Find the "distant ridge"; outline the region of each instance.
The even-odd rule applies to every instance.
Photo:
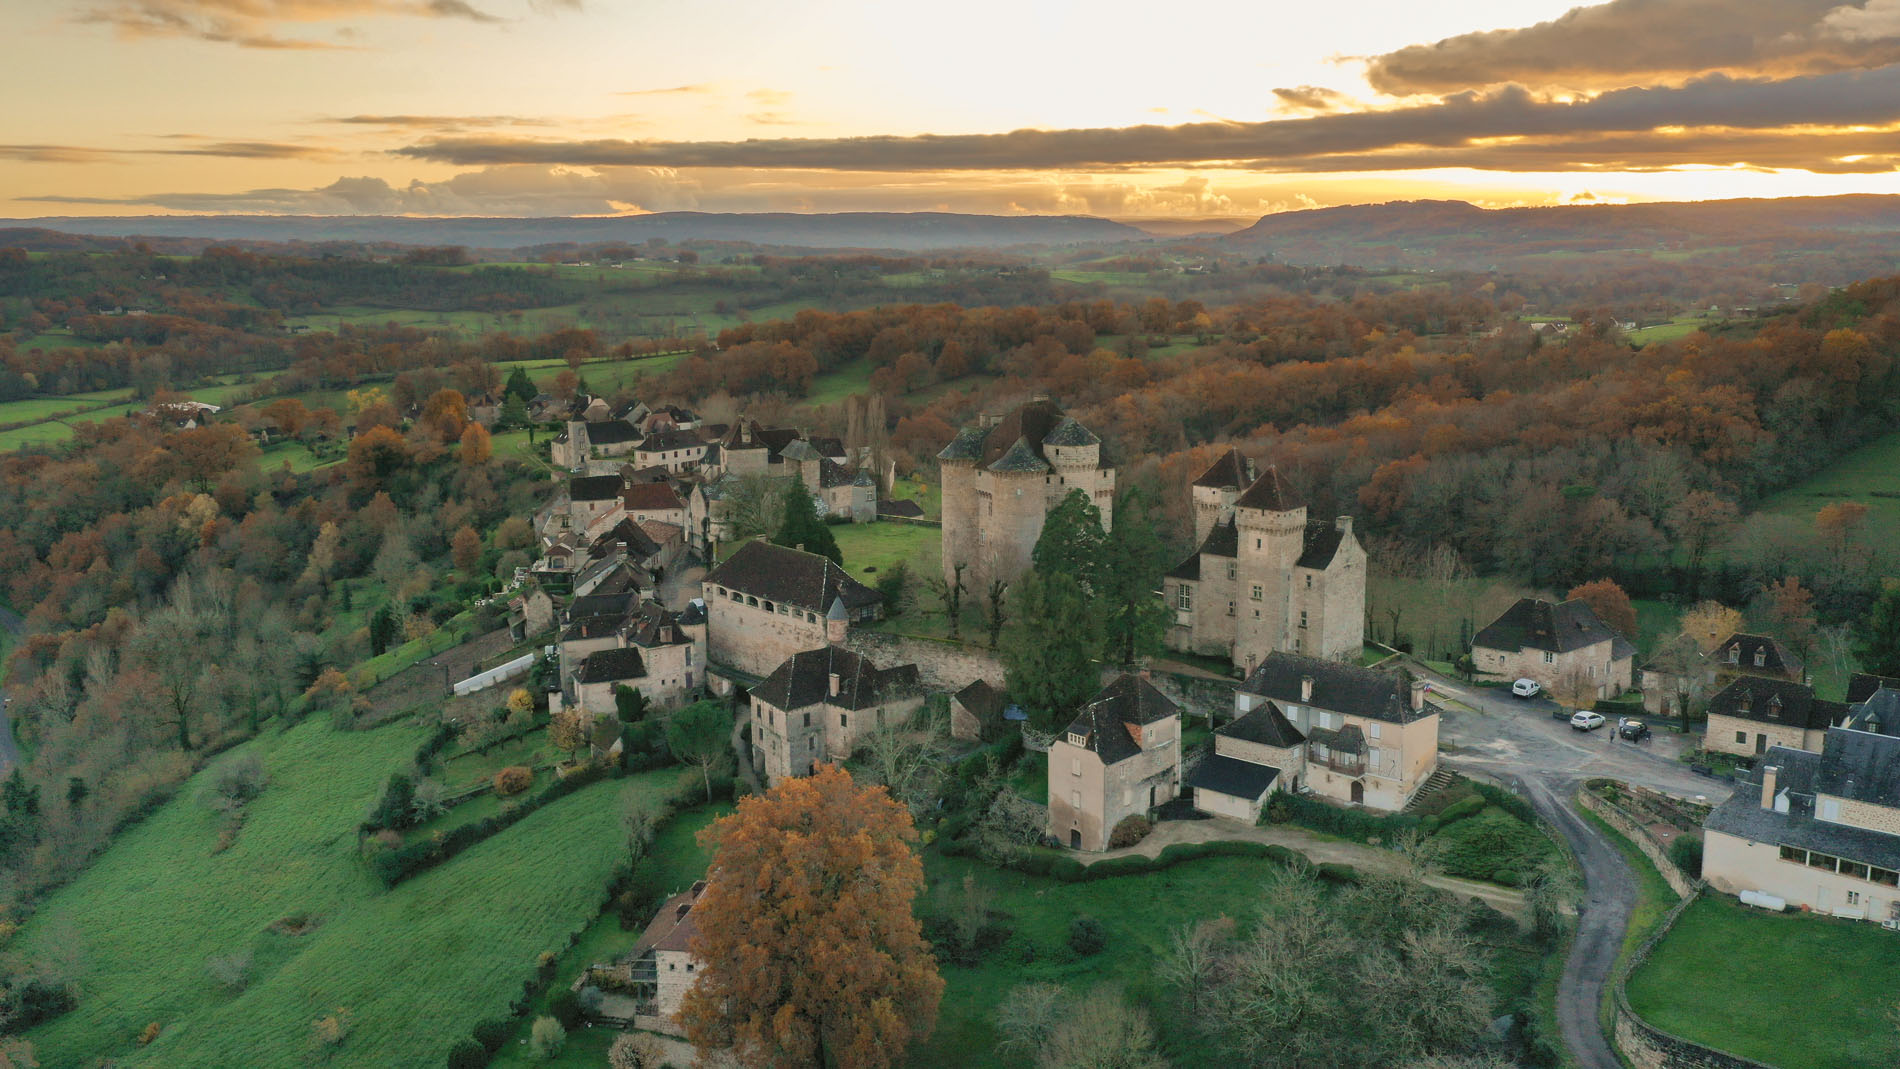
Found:
[[[849,248],[927,251],[960,248],[1114,243],[1149,239],[1141,229],[1109,220],[1083,216],[1003,216],[950,213],[731,213],[667,212],[644,215],[600,218],[446,218],[430,217],[209,215],[191,216],[72,217],[0,220],[1,225],[110,237],[172,237],[220,240],[393,243],[426,246],[455,245],[492,249],[509,249],[550,244],[703,240],[826,249]]]

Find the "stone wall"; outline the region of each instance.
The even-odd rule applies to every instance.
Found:
[[[1594,813],[1632,842],[1655,867],[1664,880],[1679,897],[1686,898],[1695,895],[1696,885],[1668,856],[1667,852],[1631,814],[1585,787],[1577,795],[1584,807]]]
[[[1626,993],[1626,980],[1644,961],[1701,890],[1695,887],[1678,903],[1618,973],[1613,982],[1614,1015],[1612,1041],[1618,1052],[1634,1069],[1775,1069],[1770,1065],[1728,1053],[1681,1038],[1649,1024],[1630,1007]],[[1580,796],[1588,798],[1589,792],[1583,791]]]
[[[1003,680],[1003,667],[992,652],[948,641],[871,631],[854,627],[848,632],[845,646],[852,651],[869,658],[882,669],[905,664],[917,664],[922,682],[930,689],[955,692],[981,677],[1000,687]]]

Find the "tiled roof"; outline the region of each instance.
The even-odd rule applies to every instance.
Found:
[[[1115,763],[1142,752],[1129,729],[1148,724],[1179,714],[1179,708],[1149,682],[1137,675],[1124,674],[1103,689],[1083,708],[1066,729],[1068,734],[1083,736],[1085,748],[1098,754],[1105,764]]]
[[[920,504],[911,500],[894,500],[880,499],[877,505],[877,515],[882,516],[912,518],[921,518],[924,514],[924,510]]]
[[[1004,695],[985,680],[979,678],[954,694],[954,699],[985,723],[1000,718],[1005,702]]]
[[[1267,697],[1284,705],[1304,705],[1403,725],[1435,714],[1428,705],[1424,710],[1411,710],[1405,677],[1339,662],[1273,650],[1239,688],[1243,692]],[[1302,697],[1304,678],[1313,679],[1312,698]]]
[[[637,447],[643,452],[685,450],[700,448],[706,445],[705,441],[697,432],[670,428],[651,433]]]
[[[1305,741],[1305,737],[1286,717],[1278,705],[1269,699],[1241,717],[1219,728],[1215,734],[1278,748],[1290,748]]]
[[[577,675],[578,681],[584,684],[611,682],[642,678],[646,676],[646,667],[638,649],[629,647],[600,650],[588,655],[582,662]]]
[[[795,654],[771,673],[761,684],[751,689],[752,696],[779,709],[791,711],[825,703],[847,710],[862,710],[922,693],[917,665],[911,664],[881,670],[867,658],[835,645]],[[832,673],[839,676],[839,693],[834,696],[829,692]]]
[[[637,961],[656,951],[688,952],[692,938],[696,933],[696,923],[692,908],[706,887],[705,881],[698,881],[688,890],[666,900],[632,949],[623,960]]]
[[[1839,721],[1848,712],[1845,704],[1816,698],[1812,687],[1785,679],[1742,675],[1710,698],[1707,711],[1709,715],[1718,715],[1806,730],[1821,730]]]
[[[1067,447],[1095,445],[1100,444],[1100,439],[1072,417],[1064,416],[1061,421],[1043,440],[1043,444]]]
[[[620,418],[585,424],[585,432],[591,445],[611,445],[627,443],[636,440],[639,436],[639,430]]]
[[[802,462],[806,460],[819,459],[821,455],[807,440],[798,439],[788,443],[779,451],[779,455],[787,461]]]
[[[1815,786],[1816,792],[1890,808],[1900,808],[1900,737],[1837,727],[1828,730],[1824,742]]]
[[[1248,474],[1249,463],[1238,450],[1230,447],[1205,471],[1193,483],[1194,487],[1231,488],[1237,490],[1250,482]]]
[[[811,446],[822,456],[842,461],[849,456],[841,438],[832,436],[814,436],[807,439]]]
[[[1302,553],[1296,562],[1297,566],[1317,570],[1324,570],[1330,566],[1345,538],[1345,534],[1335,524],[1318,521],[1308,523],[1304,532]]]
[[[756,540],[745,545],[705,577],[705,583],[730,588],[741,593],[788,604],[820,614],[827,612],[833,600],[841,597],[849,610],[877,604],[882,596],[856,580],[823,556]]]
[[[608,500],[619,497],[623,482],[619,475],[605,475],[603,476],[586,476],[571,478],[568,483],[570,499],[574,501],[597,501]]]
[[[973,460],[981,458],[986,432],[980,428],[965,428],[957,433],[950,443],[938,454],[938,458],[944,460]]]
[[[1236,500],[1236,508],[1242,508],[1269,511],[1288,511],[1302,507],[1285,485],[1278,474],[1277,466],[1269,465],[1247,490]]]
[[[1557,605],[1541,599],[1522,598],[1474,637],[1474,647],[1508,651],[1529,650],[1565,653],[1614,639],[1615,634],[1584,601],[1575,598]]]
[[[1189,778],[1186,785],[1196,790],[1259,801],[1269,792],[1281,771],[1275,767],[1242,760],[1227,755],[1208,754]]]
[[[638,483],[627,488],[622,495],[625,506],[629,511],[659,511],[683,509],[684,505],[668,483]]]
[[[1825,756],[1775,745],[1757,760],[1757,767],[1727,800],[1715,808],[1704,823],[1705,830],[1737,836],[1750,841],[1813,850],[1883,868],[1900,869],[1900,836],[1819,820],[1814,815],[1814,796]],[[1778,813],[1760,806],[1763,769],[1777,767],[1777,794],[1786,791],[1789,813]]]

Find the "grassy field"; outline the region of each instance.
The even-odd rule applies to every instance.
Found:
[[[939,528],[904,523],[878,522],[835,526],[830,528],[838,543],[847,572],[867,584],[873,583],[877,576],[899,561],[906,563],[914,579],[941,573],[941,532]]]
[[[852,395],[868,391],[872,368],[868,358],[861,357],[814,378],[811,388],[805,400],[806,404],[817,405],[834,404]]]
[[[1868,506],[1870,526],[1879,529],[1900,523],[1900,431],[1882,437],[1844,455],[1801,482],[1765,501],[1762,510],[1810,522],[1817,511],[1827,504],[1844,501],[1854,501]]]
[[[271,778],[233,848],[214,854],[220,819],[196,800],[208,776],[190,780],[177,798],[125,836],[73,884],[52,895],[15,943],[21,952],[72,962],[82,993],[78,1009],[31,1033],[44,1065],[91,1065],[106,1057],[121,1065],[292,1066],[309,1061],[312,1021],[343,1008],[351,1027],[334,1060],[344,1064],[437,1065],[447,1046],[481,1019],[503,1013],[542,951],[562,949],[570,935],[591,923],[616,852],[599,848],[618,837],[619,796],[670,794],[679,774],[669,770],[590,788],[551,805],[452,861],[385,892],[357,858],[354,826],[389,771],[404,762],[422,732],[412,727],[342,734],[314,721],[244,747],[261,755]],[[249,986],[234,994],[212,983],[206,958],[247,950],[255,956]],[[319,925],[302,936],[272,932],[273,922],[301,914]],[[141,1048],[135,1039],[151,1020],[162,1025],[156,1042]]]
[[[1644,345],[1654,342],[1670,341],[1707,328],[1715,323],[1703,314],[1676,317],[1666,323],[1639,328],[1625,333],[1626,340],[1633,344]]]
[[[1658,1028],[1786,1069],[1838,1069],[1893,1064],[1900,1044],[1888,1015],[1895,999],[1879,980],[1900,974],[1900,936],[1870,924],[1791,913],[1778,915],[1751,910],[1724,896],[1710,894],[1690,906],[1627,985],[1631,1006]]]

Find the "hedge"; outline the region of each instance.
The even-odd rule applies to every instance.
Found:
[[[619,776],[620,770],[611,766],[592,766],[557,780],[541,791],[484,819],[459,826],[444,836],[440,842],[429,839],[374,854],[370,862],[372,871],[389,887],[452,858],[461,852],[506,829],[543,806],[602,780]]]
[[[1077,857],[1048,850],[1029,851],[999,862],[999,866],[1034,876],[1046,877],[1067,883],[1083,882],[1162,871],[1182,862],[1212,856],[1240,856],[1266,858],[1288,866],[1305,862],[1302,854],[1280,845],[1238,840],[1216,840],[1207,842],[1174,844],[1164,848],[1158,856],[1129,855],[1086,864]]]
[[[1346,838],[1362,841],[1377,838],[1388,842],[1405,831],[1420,828],[1422,821],[1417,817],[1403,814],[1377,815],[1361,810],[1344,808],[1313,798],[1281,792],[1271,800],[1269,812],[1283,811],[1293,823]]]

